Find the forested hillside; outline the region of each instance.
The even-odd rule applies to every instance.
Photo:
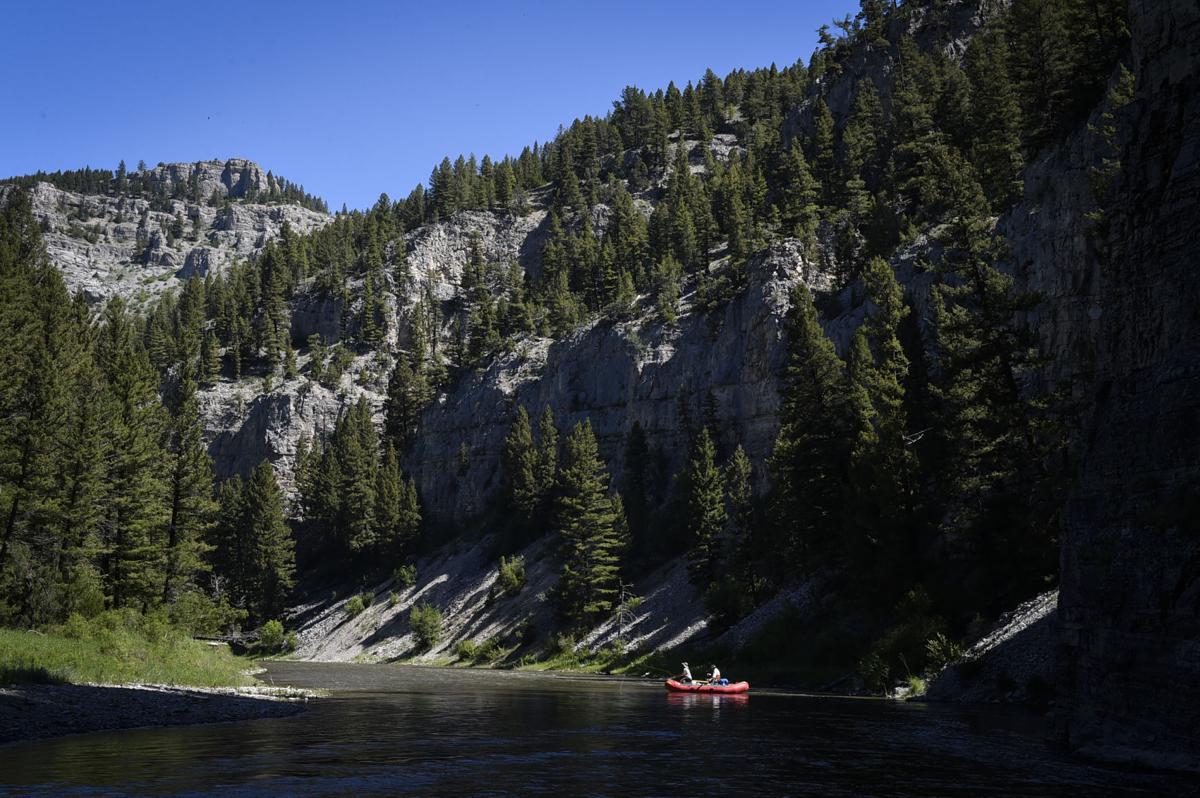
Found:
[[[37,626],[111,607],[166,612],[192,629],[211,631],[275,619],[307,589],[383,577],[423,553],[486,533],[503,556],[537,540],[554,540],[558,629],[580,633],[618,610],[620,586],[680,557],[718,627],[732,625],[783,590],[818,575],[837,600],[834,615],[801,622],[827,631],[806,651],[874,688],[946,660],[990,618],[1057,583],[1061,495],[1069,463],[1057,351],[1038,346],[1038,296],[1026,289],[1001,223],[1021,199],[1024,170],[1082,128],[1092,130],[1090,226],[1102,232],[1115,173],[1118,116],[1133,97],[1126,4],[1112,0],[1016,0],[1012,3],[863,1],[859,14],[836,22],[808,62],[704,77],[655,91],[627,87],[606,114],[583,118],[512,158],[448,157],[404,199],[346,212],[304,235],[285,227],[255,258],[197,276],[136,313],[117,297],[96,311],[70,293],[46,255],[24,190],[10,191],[0,234],[3,304],[0,389],[0,610],[6,623]],[[738,377],[706,365],[694,385],[659,386],[645,425],[620,403],[561,387],[567,373],[610,344],[642,375],[655,363],[681,368],[742,333],[755,304],[782,333],[781,358],[764,349],[761,412],[750,413]],[[147,190],[121,169],[23,177],[86,193]],[[285,180],[270,195],[324,208]],[[185,180],[170,183],[169,195],[202,200]]]

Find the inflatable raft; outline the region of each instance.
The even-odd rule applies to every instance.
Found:
[[[748,682],[743,681],[724,685],[715,685],[702,682],[685,683],[672,679],[667,679],[665,683],[666,689],[671,692],[692,693],[735,694],[748,692],[750,686]]]

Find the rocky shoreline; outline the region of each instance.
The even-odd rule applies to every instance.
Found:
[[[21,685],[0,687],[0,746],[71,734],[146,727],[200,724],[289,716],[303,711],[308,699],[317,695],[310,691],[262,686],[209,688],[141,684],[119,685],[63,684],[59,685]]]

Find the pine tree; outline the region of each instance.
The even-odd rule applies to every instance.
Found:
[[[543,510],[552,499],[557,478],[559,438],[553,411],[548,404],[544,409],[539,420],[538,431],[537,457],[534,471],[535,485]]]
[[[1061,431],[1049,410],[1051,397],[1029,397],[1022,385],[1040,364],[1030,332],[1014,320],[1033,305],[1034,298],[1018,290],[1012,278],[994,267],[994,242],[982,238],[954,265],[960,284],[935,290],[933,306],[941,372],[932,392],[939,403],[938,431],[946,454],[941,471],[942,495],[950,497],[943,518],[943,530],[973,543],[974,558],[984,566],[982,582],[973,586],[976,601],[985,597],[995,608],[1035,592],[1041,579],[1055,569],[1057,476],[1053,466],[1061,449]]]
[[[724,555],[728,564],[728,577],[735,581],[739,590],[749,594],[750,604],[756,604],[763,586],[757,572],[755,561],[759,553],[756,548],[755,530],[757,525],[752,477],[753,467],[742,446],[738,445],[725,468],[725,479],[729,521],[728,544],[725,548]]]
[[[694,583],[705,590],[716,578],[720,567],[724,533],[727,520],[723,477],[715,462],[715,450],[708,428],[704,427],[695,441],[686,476],[688,489],[687,526],[691,546],[689,552],[689,573]]]
[[[248,545],[250,594],[246,598],[254,619],[261,622],[279,616],[294,585],[294,542],[284,517],[283,497],[269,463],[263,460],[246,481],[241,502],[244,525],[244,538]]]
[[[538,463],[529,416],[524,407],[519,405],[515,417],[505,442],[504,461],[509,487],[511,505],[528,521],[532,520],[540,499],[539,487],[536,475]]]
[[[220,349],[216,334],[211,329],[204,333],[202,341],[200,360],[200,378],[203,383],[212,383],[220,374]]]
[[[619,580],[621,541],[612,499],[608,495],[608,477],[604,464],[599,457],[597,444],[589,421],[574,426],[566,442],[562,471],[560,475],[557,518],[562,537],[563,567],[560,579],[560,589],[566,616],[578,623],[605,613],[613,608]]]
[[[216,582],[223,585],[235,606],[244,607],[252,589],[250,584],[254,567],[248,535],[244,502],[245,484],[239,476],[235,475],[220,484],[217,490],[218,519],[212,533],[211,541],[213,548],[210,557]]]
[[[820,185],[810,172],[801,147],[794,141],[792,146],[784,153],[780,170],[779,183],[781,187],[779,202],[781,220],[789,233],[805,239],[810,239],[815,235],[819,214],[818,204]]]
[[[414,519],[415,506],[411,505],[409,495],[411,484],[406,482],[400,467],[395,447],[389,443],[381,466],[376,476],[376,501],[375,518],[377,525],[377,538],[381,549],[397,555],[403,555],[415,536],[419,522],[419,509]]]
[[[843,181],[847,182],[859,177],[867,188],[877,188],[880,177],[878,173],[880,156],[880,137],[885,129],[883,110],[874,81],[869,78],[863,78],[858,82],[851,110],[842,133],[843,169]]]
[[[330,444],[338,463],[340,506],[337,528],[347,550],[355,554],[367,552],[376,546],[375,493],[375,475],[379,465],[378,442],[366,397],[360,397],[357,403],[338,421]]]
[[[406,451],[415,439],[419,425],[420,414],[430,399],[430,390],[422,370],[419,366],[415,369],[402,357],[396,365],[389,380],[384,409],[385,417],[385,434],[390,441],[394,442],[399,451]]]
[[[54,484],[58,486],[58,497],[46,522],[55,529],[58,548],[58,575],[62,594],[57,621],[74,611],[88,618],[103,608],[104,598],[101,579],[96,564],[101,542],[98,532],[105,510],[105,471],[109,456],[109,443],[105,435],[109,422],[107,415],[111,411],[102,377],[88,350],[80,353],[71,388],[71,406],[63,436],[59,438],[60,451],[55,460]]]
[[[207,568],[205,556],[209,549],[207,544],[217,508],[213,493],[212,463],[204,444],[198,410],[195,384],[185,371],[179,390],[178,408],[170,424],[168,454],[170,463],[169,486],[169,516],[166,528],[165,552],[166,560],[162,592],[162,602],[168,604],[196,585],[198,578]]]
[[[1004,34],[998,31],[985,31],[972,38],[966,54],[966,71],[971,84],[971,104],[974,117],[971,141],[971,159],[978,169],[980,182],[988,198],[996,209],[1006,208],[1015,198],[1020,186],[1018,176],[1023,164],[1020,138],[1021,126],[1021,112],[1008,70],[1010,56]]]
[[[653,275],[654,291],[656,298],[656,306],[665,323],[669,326],[674,326],[677,321],[677,306],[682,288],[683,269],[679,262],[669,255],[656,265]]]
[[[782,383],[781,426],[769,464],[775,492],[774,512],[782,553],[795,565],[805,565],[804,559],[828,554],[835,550],[839,538],[843,496],[850,455],[850,427],[843,401],[847,391],[843,364],[818,322],[817,314],[807,287],[801,283],[793,289],[787,320],[789,352]]]
[[[834,121],[830,110],[823,97],[819,97],[813,107],[812,116],[813,132],[810,147],[810,160],[813,165],[813,172],[821,188],[824,204],[829,205],[835,201],[836,169],[836,157],[834,141]]]
[[[107,474],[108,512],[102,524],[104,546],[102,563],[111,603],[116,607],[148,608],[160,599],[164,582],[163,535],[166,523],[167,487],[165,483],[161,442],[166,422],[156,389],[157,378],[146,351],[140,347],[132,322],[119,298],[107,304],[98,346],[99,364],[108,384],[114,408],[108,437],[112,444],[112,456]]]
[[[646,221],[635,205],[632,198],[622,181],[613,181],[612,188],[611,214],[605,236],[606,242],[611,243],[614,251],[614,265],[619,268],[627,269],[634,277],[635,283],[641,280],[644,284],[649,245]]]
[[[1022,117],[1027,137],[1035,151],[1055,134],[1070,88],[1069,64],[1066,43],[1069,39],[1065,27],[1063,3],[1052,0],[1014,0],[1006,16],[1006,38],[1010,47],[1012,77],[1016,85],[1016,95],[1022,105]]]

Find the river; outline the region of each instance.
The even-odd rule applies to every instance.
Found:
[[[1085,765],[1048,751],[1042,743],[1043,719],[1021,711],[819,697],[758,690],[746,696],[667,695],[659,683],[525,673],[377,665],[276,662],[268,665],[267,679],[275,683],[328,689],[331,696],[310,702],[308,711],[288,718],[80,735],[0,748],[0,793],[34,796],[221,795],[337,796],[448,795],[695,796],[699,795],[962,796],[1156,796],[1180,792],[1187,784],[1171,777],[1135,774]]]

